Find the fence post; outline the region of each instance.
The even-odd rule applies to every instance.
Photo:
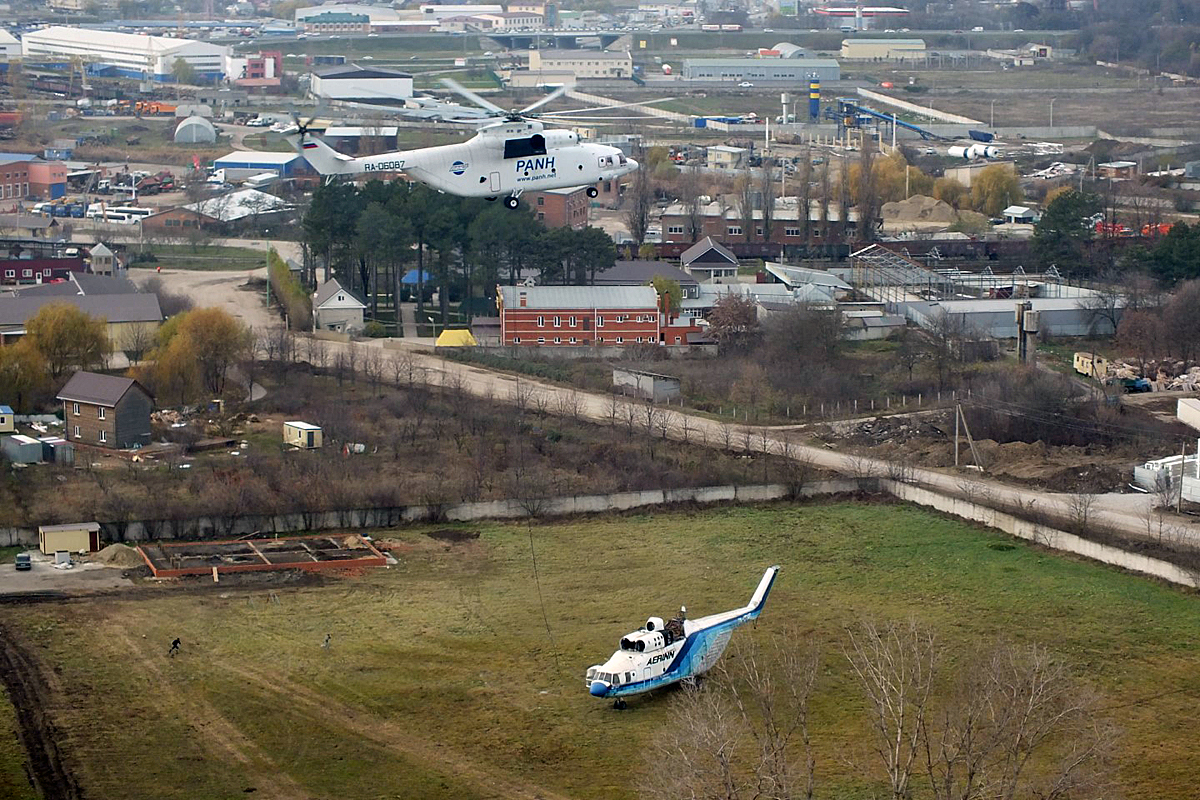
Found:
[[[923,399],[923,394],[919,392],[918,397],[918,406],[922,405]]]
[[[890,395],[886,397],[886,409],[890,410]]]

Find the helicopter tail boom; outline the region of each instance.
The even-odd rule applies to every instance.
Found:
[[[317,172],[323,175],[349,174],[364,171],[355,164],[355,159],[338,152],[320,139],[309,135],[298,134],[290,137],[293,146]]]

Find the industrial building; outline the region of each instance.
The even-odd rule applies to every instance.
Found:
[[[371,29],[370,17],[365,14],[356,14],[330,10],[307,17],[302,23],[297,24],[307,32],[328,33],[368,33]]]
[[[579,79],[629,78],[633,73],[633,63],[631,54],[626,52],[588,51],[584,50],[562,51],[552,51],[532,50],[529,57],[529,68],[531,72],[571,73]]]
[[[224,170],[226,181],[238,181],[267,172],[274,172],[285,178],[308,173],[307,162],[296,152],[235,151],[213,161],[214,170]]]
[[[383,68],[368,68],[353,64],[332,67],[312,72],[309,92],[315,97],[336,100],[347,100],[377,103],[413,97],[413,78],[411,74]]]
[[[684,60],[681,74],[683,80],[752,82],[757,81],[785,81],[801,83],[815,78],[823,82],[840,81],[840,67],[835,59],[809,58],[697,58]]]
[[[225,61],[231,48],[200,41],[59,26],[26,33],[22,40],[24,59],[41,58],[82,59],[90,74],[115,77],[137,78],[161,82],[174,82],[173,65],[177,59],[189,63],[200,80],[215,81],[224,77]]]
[[[657,291],[652,287],[595,286],[589,287],[499,286],[497,299],[501,322],[501,340],[504,345],[626,345],[659,343],[661,330]]]
[[[926,57],[926,45],[922,39],[878,39],[855,38],[842,40],[841,58],[845,60],[920,60]]]
[[[419,10],[422,18],[434,21],[457,16],[472,16],[487,13],[503,13],[505,10],[503,5],[495,4],[436,4],[431,3],[420,5]]]

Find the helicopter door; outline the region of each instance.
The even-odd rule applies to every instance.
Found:
[[[491,172],[489,176],[489,187],[491,191],[501,191],[501,187],[500,172]]]

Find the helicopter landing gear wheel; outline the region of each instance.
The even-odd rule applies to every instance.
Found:
[[[519,198],[515,196],[510,195],[504,199],[504,204],[506,208],[511,209],[517,209],[519,205]]]
[[[626,701],[623,699],[616,699],[613,704],[613,708],[616,710],[626,710],[628,707]]]
[[[591,186],[586,188],[586,193],[589,198],[594,198],[598,196],[598,190],[595,186]]]

